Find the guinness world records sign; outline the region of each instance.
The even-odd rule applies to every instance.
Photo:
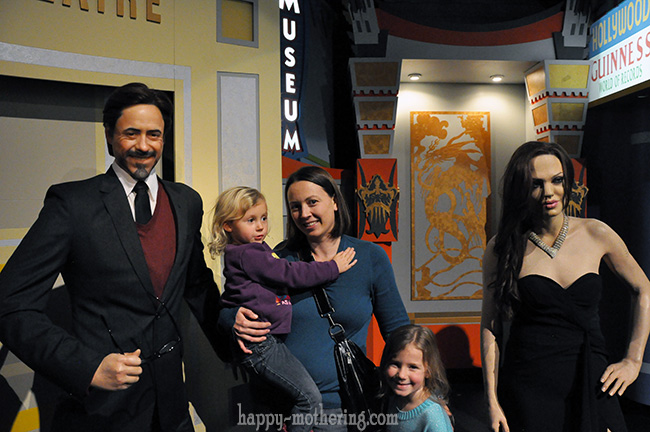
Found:
[[[589,101],[592,102],[612,95],[642,83],[650,79],[650,0],[629,0],[622,3],[593,24],[590,29],[589,50],[589,59],[591,66],[589,85]]]

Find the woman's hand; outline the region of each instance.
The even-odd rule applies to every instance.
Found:
[[[488,405],[488,412],[490,420],[491,431],[495,432],[499,432],[501,431],[505,432],[509,432],[509,427],[506,420],[505,415],[500,405],[496,402]]]
[[[638,376],[640,370],[641,364],[640,362],[626,358],[620,362],[609,365],[601,377],[601,381],[603,384],[601,388],[602,392],[608,392],[610,396],[612,396],[617,393],[620,397],[630,384],[635,381]]]
[[[244,345],[244,340],[251,342],[261,342],[267,339],[265,335],[269,332],[268,327],[272,324],[269,322],[265,322],[257,321],[258,315],[249,309],[242,307],[240,307],[235,317],[235,322],[233,329],[239,345],[242,351],[247,354],[253,353]]]

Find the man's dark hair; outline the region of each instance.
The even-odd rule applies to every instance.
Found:
[[[132,106],[142,104],[155,106],[160,110],[164,123],[163,139],[172,131],[173,107],[172,103],[166,94],[159,90],[152,89],[142,83],[134,83],[130,83],[118,88],[111,93],[105,104],[103,112],[103,124],[108,134],[113,135],[116,123],[122,114],[123,110]],[[112,149],[109,144],[108,149],[112,156]]]

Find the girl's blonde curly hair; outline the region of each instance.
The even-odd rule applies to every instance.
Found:
[[[211,229],[212,240],[208,244],[209,251],[213,259],[222,254],[226,247],[231,241],[230,234],[224,230],[224,223],[240,220],[248,210],[259,203],[266,202],[264,195],[256,189],[243,186],[237,186],[229,189],[220,194],[213,209],[213,217]]]

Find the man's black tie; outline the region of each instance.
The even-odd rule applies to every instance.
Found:
[[[148,194],[148,186],[144,181],[140,180],[136,184],[133,190],[134,190],[136,194],[135,201],[135,210],[136,222],[140,224],[146,224],[151,218],[151,209],[150,202]]]

